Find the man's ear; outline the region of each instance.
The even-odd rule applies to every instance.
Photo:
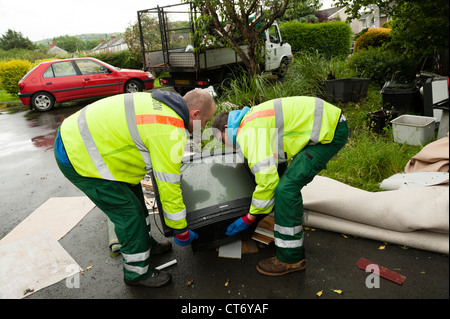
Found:
[[[192,113],[192,118],[195,118],[199,116],[201,112],[200,110],[193,110]]]

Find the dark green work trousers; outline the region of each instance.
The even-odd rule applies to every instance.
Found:
[[[150,248],[157,243],[150,235],[150,228],[148,211],[145,204],[141,184],[133,185],[121,182],[105,180],[96,178],[83,177],[76,172],[74,168],[65,166],[61,163],[55,153],[55,157],[58,165],[62,173],[68,179],[78,188],[86,194],[109,218],[113,222],[116,234],[121,245],[121,251],[123,259],[124,278],[130,281],[144,280],[153,274],[154,269],[150,263]]]
[[[295,263],[305,258],[302,227],[303,221],[303,201],[301,191],[302,188],[313,180],[313,179],[321,170],[326,168],[327,163],[345,144],[348,138],[348,128],[347,121],[343,121],[338,124],[335,132],[335,136],[332,142],[328,144],[319,144],[307,146],[296,155],[281,177],[275,191],[275,225],[274,230],[275,244],[277,248],[277,258],[282,261],[288,263]]]

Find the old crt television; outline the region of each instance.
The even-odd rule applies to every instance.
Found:
[[[181,187],[184,203],[186,207],[188,228],[198,234],[199,238],[192,243],[192,249],[196,250],[217,247],[238,238],[249,238],[256,227],[257,221],[250,228],[238,235],[231,237],[226,236],[225,232],[230,223],[249,212],[252,195],[256,185],[254,178],[242,156],[233,151],[219,153],[198,153],[184,158],[181,168]],[[163,214],[160,208],[160,215],[164,236],[169,237],[174,235],[172,230],[165,225]],[[161,206],[158,189],[153,175],[151,175],[154,187],[156,202],[159,209]]]

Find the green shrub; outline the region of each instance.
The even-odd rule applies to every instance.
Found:
[[[370,28],[364,33],[356,39],[354,46],[354,52],[357,52],[363,49],[367,49],[373,47],[380,47],[389,42],[391,37],[390,38],[390,33],[391,29],[387,28]]]
[[[117,67],[127,69],[142,69],[143,66],[141,54],[133,52],[129,50],[125,50],[118,52],[110,52],[100,53],[89,55],[91,57],[96,58],[102,61],[110,64]]]
[[[16,59],[23,60],[27,60],[31,62],[35,62],[36,60],[40,60],[50,58],[54,56],[44,50],[30,50],[22,49],[14,48],[16,49],[8,50],[9,51],[0,50],[0,61],[8,61]]]
[[[416,71],[416,62],[405,58],[394,52],[389,50],[385,50],[381,48],[370,48],[372,49],[362,50],[355,53],[348,59],[348,66],[354,71],[358,77],[363,77],[370,78],[372,83],[380,86],[391,79],[392,75],[396,72],[400,72],[398,80],[403,81],[414,79]]]
[[[350,26],[344,22],[329,22],[314,24],[303,23],[296,21],[291,21],[280,25],[280,29],[282,37],[286,37],[287,41],[291,46],[294,53],[317,51],[321,54],[330,57],[345,56],[350,53],[351,35],[352,32]]]
[[[0,60],[0,87],[8,93],[13,95],[19,93],[18,83],[23,76],[30,70],[32,66],[31,62],[24,60],[13,60],[6,62]]]

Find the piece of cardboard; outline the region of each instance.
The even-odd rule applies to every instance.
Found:
[[[240,239],[227,244],[220,246],[219,253],[219,257],[227,258],[240,259],[241,259],[242,249],[242,240]]]
[[[74,278],[79,275],[81,268],[75,261],[49,232],[43,231],[28,237],[0,245],[0,299],[19,299],[39,290],[69,277],[74,276],[73,278],[65,281],[68,288],[78,288],[79,278]]]
[[[57,241],[65,235],[96,206],[86,195],[81,197],[51,197],[26,218],[9,233],[5,237],[0,240],[0,245],[8,243],[31,236],[43,231],[48,231]]]

